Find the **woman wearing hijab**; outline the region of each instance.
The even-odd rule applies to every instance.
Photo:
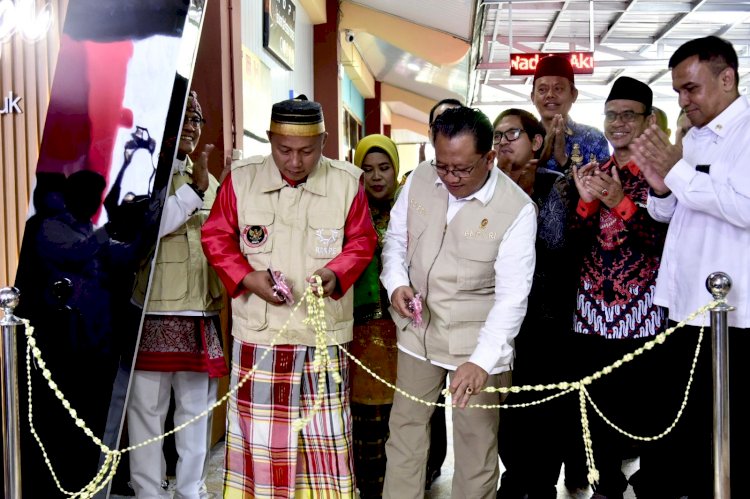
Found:
[[[378,243],[373,260],[355,284],[354,297],[354,338],[350,351],[365,365],[387,381],[395,384],[397,351],[396,342],[396,328],[387,311],[389,300],[386,291],[380,283],[379,278],[382,267],[381,255],[383,240],[389,221],[391,208],[395,200],[399,162],[398,152],[395,143],[385,135],[376,134],[366,136],[358,143],[354,157],[354,164],[363,170],[363,178],[374,225],[378,235]],[[393,398],[393,390],[378,381],[356,364],[352,368],[351,408],[353,419],[354,458],[356,479],[361,499],[381,498],[385,471],[385,442],[388,436],[388,421]]]

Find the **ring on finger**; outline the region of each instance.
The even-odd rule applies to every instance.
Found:
[[[606,188],[605,188],[601,190],[601,194],[604,196],[608,196],[609,192]]]
[[[466,393],[470,395],[473,393],[473,389],[470,387],[469,386],[466,390]]]

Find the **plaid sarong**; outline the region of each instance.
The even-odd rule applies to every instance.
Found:
[[[301,345],[282,345],[271,347],[246,343],[234,340],[231,382],[234,386],[258,361],[267,349],[272,349],[250,379],[228,402],[224,494],[227,499],[252,498],[294,499],[311,498],[355,498],[351,449],[352,441],[348,386],[349,369],[347,358],[336,346],[328,346],[329,352],[342,378],[342,383],[338,385],[326,371],[325,392],[322,408],[299,433],[291,428],[294,420],[309,413],[317,397],[318,375],[313,372],[314,348]]]

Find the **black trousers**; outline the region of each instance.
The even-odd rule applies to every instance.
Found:
[[[643,449],[638,484],[634,487],[638,498],[669,498],[687,495],[691,498],[708,499],[713,497],[713,470],[712,447],[713,419],[711,329],[706,327],[694,378],[686,410],[679,424],[667,437]],[[750,379],[750,363],[746,357],[750,349],[750,329],[729,328],[729,377],[731,444],[731,497],[750,497],[750,488],[746,476],[750,459],[747,451],[750,441],[748,430],[749,412],[747,402],[742,400],[747,396],[747,384]],[[700,327],[688,326],[678,330],[664,345],[666,354],[661,357],[664,379],[674,382],[672,389],[665,386],[660,398],[651,402],[659,409],[676,413],[687,379],[687,374],[695,349]]]

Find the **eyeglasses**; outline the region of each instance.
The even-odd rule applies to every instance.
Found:
[[[432,160],[431,164],[436,170],[439,175],[444,176],[450,173],[457,178],[465,178],[469,177],[474,169],[477,165],[485,156],[484,154],[473,163],[473,164],[469,166],[464,168],[460,168],[454,167],[453,169],[449,169],[447,166],[436,162],[436,160]]]
[[[194,128],[201,128],[205,121],[203,118],[197,116],[193,116],[185,119],[185,124],[189,124]]]
[[[634,122],[637,116],[646,116],[651,113],[640,113],[629,110],[621,112],[608,111],[604,113],[605,119],[608,123],[613,123],[619,118],[625,123],[629,123]]]
[[[505,131],[495,131],[493,137],[493,144],[499,144],[503,137],[509,142],[513,142],[519,138],[521,134],[525,132],[525,130],[520,128],[512,128]]]

